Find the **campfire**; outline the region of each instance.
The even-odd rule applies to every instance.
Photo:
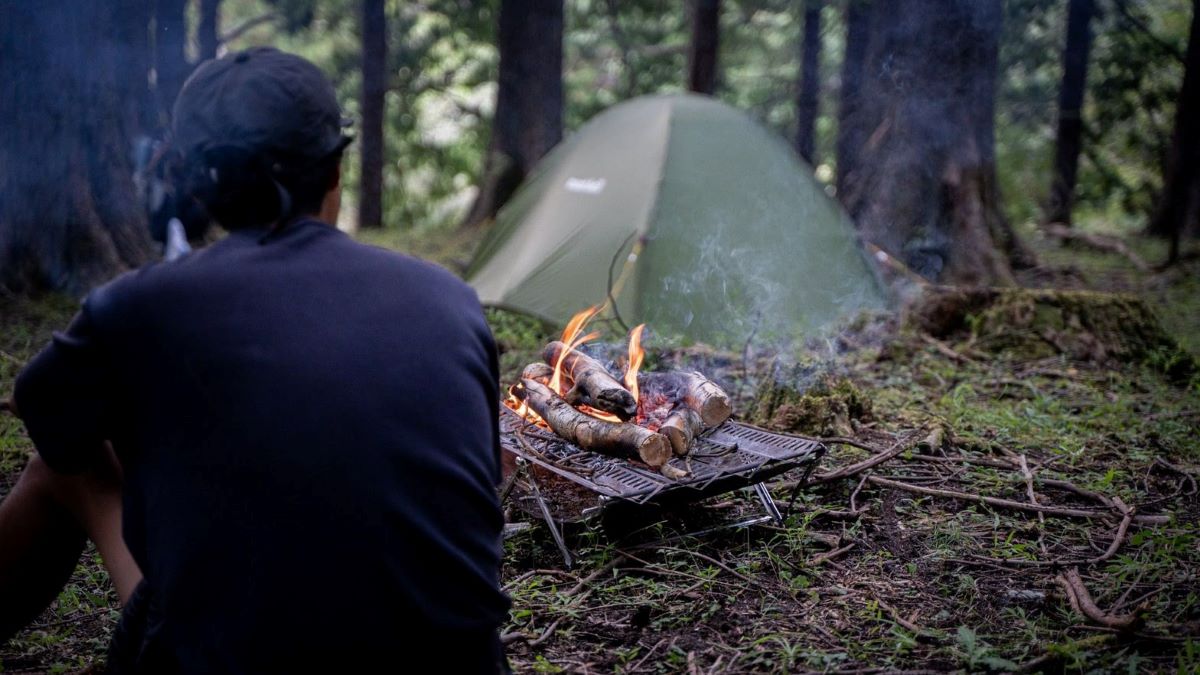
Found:
[[[718,386],[697,372],[639,373],[645,355],[641,344],[644,323],[630,332],[625,370],[619,380],[600,362],[579,350],[582,345],[600,336],[597,332],[584,333],[588,323],[602,310],[598,305],[573,316],[559,340],[547,344],[542,353],[543,362],[529,364],[522,372],[520,382],[510,386],[505,404],[526,420],[543,427],[583,449],[619,457],[635,457],[670,478],[682,478],[688,473],[667,464],[673,456],[687,456],[695,440],[706,430],[723,424],[732,414],[729,396]]]

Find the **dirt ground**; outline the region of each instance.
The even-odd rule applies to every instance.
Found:
[[[1044,266],[1023,274],[1026,286],[1127,292],[1144,302],[1096,311],[1076,295],[965,302],[932,320],[921,314],[870,317],[801,350],[751,344],[742,353],[656,346],[651,367],[695,366],[738,393],[738,416],[774,428],[826,439],[830,452],[782,526],[762,525],[690,538],[686,533],[761,513],[752,493],[734,493],[691,506],[631,535],[615,537],[597,524],[568,527],[567,538],[580,560],[567,570],[546,528],[516,512],[534,525],[506,540],[502,583],[514,602],[503,637],[516,672],[930,672],[963,671],[1085,672],[1200,671],[1200,383],[1193,356],[1200,348],[1200,262],[1193,258],[1165,272],[1139,272],[1120,256],[1068,249],[1034,238]],[[114,595],[91,553],[56,603],[31,628],[0,649],[4,672],[73,672],[99,663],[116,616]],[[18,368],[70,313],[71,303],[59,300],[22,303],[0,298],[0,391],[7,391]],[[530,360],[551,329],[513,315],[491,312],[507,378]],[[0,495],[6,494],[31,449],[15,420],[0,417]],[[1161,259],[1160,244],[1134,238],[1128,243],[1149,260]],[[781,504],[792,487],[785,476],[771,486]]]

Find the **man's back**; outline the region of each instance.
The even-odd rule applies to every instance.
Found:
[[[47,462],[67,468],[82,460],[71,453],[94,418],[114,444],[125,472],[124,536],[147,581],[136,601],[148,604],[145,659],[176,661],[192,672],[236,672],[352,663],[386,654],[398,665],[440,643],[462,647],[448,661],[492,643],[508,604],[497,588],[501,518],[493,488],[498,479],[495,347],[472,290],[438,267],[358,244],[327,225],[309,219],[267,236],[263,230],[243,230],[180,262],[133,273],[92,294],[76,324],[52,348],[74,360],[70,393],[48,408],[33,407],[26,423]],[[55,431],[37,422],[40,417],[84,420],[74,429]],[[36,361],[25,375],[41,389],[55,386],[54,372],[40,376]],[[38,400],[41,392],[18,392],[19,397]],[[102,410],[84,410],[102,399]]]

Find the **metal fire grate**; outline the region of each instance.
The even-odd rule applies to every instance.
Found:
[[[670,465],[689,473],[685,478],[671,479],[638,462],[586,451],[527,421],[502,405],[500,418],[501,436],[508,490],[519,489],[514,502],[528,513],[545,519],[570,565],[570,556],[557,525],[585,520],[613,506],[666,506],[688,503],[741,488],[754,487],[768,514],[764,519],[781,520],[781,515],[762,482],[794,469],[804,469],[806,478],[826,449],[821,443],[797,436],[773,432],[731,420],[697,438],[689,457],[671,459]],[[517,481],[520,473],[525,475],[525,482]]]

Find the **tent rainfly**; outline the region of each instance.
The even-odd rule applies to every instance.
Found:
[[[465,274],[484,304],[521,311],[562,324],[577,311],[612,297],[619,314],[627,324],[646,322],[658,333],[720,344],[737,344],[755,333],[806,336],[851,312],[884,304],[879,284],[860,249],[850,220],[785,142],[740,111],[709,98],[695,95],[658,95],[629,100],[598,115],[548,154],[500,213]]]

